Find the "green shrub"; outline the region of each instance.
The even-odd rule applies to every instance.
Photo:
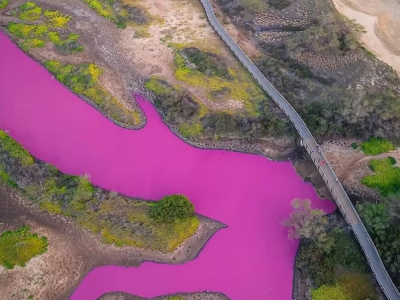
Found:
[[[12,180],[10,175],[5,171],[4,172],[4,168],[0,163],[0,180],[4,182],[6,185],[14,187],[18,187],[18,185]]]
[[[33,2],[29,1],[25,3],[18,7],[19,17],[20,20],[30,21],[34,21],[39,19],[41,16],[42,12],[42,8],[38,6]]]
[[[311,291],[312,299],[315,300],[334,300],[332,299],[339,300],[353,300],[347,292],[340,286],[330,286],[324,285],[316,289]]]
[[[10,0],[0,0],[0,9],[2,9],[6,7],[8,5],[9,1]]]
[[[39,237],[35,234],[31,234],[29,227],[25,226],[15,231],[7,231],[3,233],[0,237],[0,264],[9,269],[13,269],[15,265],[19,266],[24,267],[29,260],[35,256],[45,253],[48,245],[46,237]]]
[[[46,10],[44,13],[45,18],[46,16],[46,21],[47,25],[51,28],[62,28],[66,27],[71,17],[67,15],[65,15],[58,11],[52,11]]]
[[[53,44],[57,44],[61,42],[61,39],[58,32],[51,31],[53,32],[48,32],[48,38]]]
[[[363,178],[361,182],[369,187],[373,188],[378,189],[383,196],[387,196],[392,194],[396,194],[400,189],[400,168],[394,165],[396,162],[394,158],[392,159],[389,158],[381,160],[370,160],[370,167],[376,174],[367,176]]]
[[[385,139],[381,138],[369,138],[367,141],[362,143],[361,147],[364,153],[370,155],[374,155],[390,151],[395,149],[394,144],[389,141]]]
[[[361,218],[365,221],[365,225],[369,232],[374,234],[372,235],[377,235],[384,234],[386,230],[389,226],[389,220],[388,209],[386,204],[382,202],[377,204],[369,202],[363,203],[357,203],[356,206],[358,212]]]
[[[388,158],[390,161],[392,165],[396,165],[397,161],[396,160],[394,157],[389,156]]]
[[[35,38],[33,39],[29,39],[24,42],[21,44],[21,48],[24,50],[26,50],[34,48],[43,48],[45,45],[45,41],[44,41],[40,39]]]
[[[358,143],[354,142],[351,144],[351,147],[354,149],[358,149],[359,145],[358,147]]]
[[[32,37],[32,34],[36,28],[36,25],[29,25],[18,23],[14,23],[10,22],[7,27],[10,32],[11,33],[16,36],[22,39],[26,39],[27,38]]]
[[[40,207],[41,209],[53,214],[60,214],[62,213],[62,209],[59,203],[53,202],[42,202],[40,205]]]
[[[173,195],[171,196],[166,196],[161,200],[153,204],[150,210],[150,216],[155,219],[162,222],[173,222],[180,219],[185,219],[193,216],[194,212],[194,205],[190,202],[188,198],[182,195]]]
[[[204,129],[200,123],[184,123],[179,125],[179,131],[182,135],[182,136],[190,138],[192,137],[199,136],[204,132]]]

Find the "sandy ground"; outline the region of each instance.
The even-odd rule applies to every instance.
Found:
[[[366,33],[362,35],[361,40],[365,47],[376,55],[380,59],[393,67],[400,76],[400,1],[396,0],[333,0],[337,10],[344,15],[351,19],[355,19],[357,22],[365,27]]]
[[[139,250],[131,247],[116,248],[102,244],[90,234],[63,218],[51,215],[38,210],[20,194],[10,189],[0,185],[0,233],[9,230],[14,230],[24,225],[29,225],[32,232],[47,236],[49,244],[47,252],[30,260],[24,268],[17,267],[12,270],[7,270],[0,266],[0,299],[27,299],[31,294],[35,299],[50,300],[67,299],[82,278],[92,269],[98,266],[114,264],[114,265],[139,266],[142,261],[153,261],[172,264],[177,263],[182,263],[195,258],[212,235],[225,225],[201,216],[201,224],[198,232],[174,252],[169,254],[163,254],[159,252]]]

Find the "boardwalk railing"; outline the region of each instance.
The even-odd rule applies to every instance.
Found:
[[[208,0],[200,0],[202,3],[209,21],[211,25],[219,36],[265,91],[283,111],[293,124],[301,137],[303,144],[329,189],[339,209],[348,223],[351,225],[352,229],[365,254],[369,264],[379,285],[389,300],[400,300],[400,293],[396,288],[387,272],[385,267],[373,242],[349,198],[324,155],[319,149],[315,139],[302,119],[295,110],[289,103],[264,76],[261,72],[234,41],[221,25],[217,19],[211,4]]]

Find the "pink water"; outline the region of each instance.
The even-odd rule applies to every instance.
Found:
[[[91,271],[72,295],[72,300],[91,300],[111,291],[122,291],[146,297],[179,292],[218,291],[235,300],[256,300],[260,299],[289,300],[292,294],[293,263],[298,243],[287,239],[286,229],[280,224],[291,212],[290,201],[294,198],[311,198],[313,205],[332,213],[335,205],[325,200],[319,200],[311,185],[303,183],[290,163],[273,162],[259,156],[224,151],[202,150],[194,148],[184,143],[170,132],[150,103],[144,99],[138,99],[149,121],[144,129],[136,131],[122,129],[116,126],[91,107],[70,92],[50,76],[47,71],[26,56],[2,34],[0,34],[0,128],[9,131],[12,136],[38,158],[53,164],[64,172],[72,174],[90,174],[93,184],[128,195],[151,199],[158,199],[165,195],[180,193],[187,195],[195,204],[197,212],[227,224],[229,228],[221,230],[214,235],[196,259],[183,265],[168,265],[145,262],[138,268],[130,267],[104,266]]]

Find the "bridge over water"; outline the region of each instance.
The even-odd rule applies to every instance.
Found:
[[[216,17],[212,6],[209,0],[200,0],[202,3],[209,21],[213,28],[224,42],[239,60],[253,76],[266,93],[271,97],[287,116],[295,127],[302,139],[301,142],[307,151],[325,182],[331,193],[339,209],[349,225],[351,226],[354,233],[364,252],[376,279],[382,290],[389,300],[400,300],[400,294],[393,283],[384,266],[376,248],[372,240],[344,189],[333,170],[326,159],[308,128],[300,116],[290,104],[266,78],[235,42],[219,22]]]

